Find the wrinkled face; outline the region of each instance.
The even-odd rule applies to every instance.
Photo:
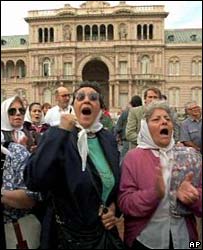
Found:
[[[23,125],[24,119],[25,110],[21,103],[18,101],[16,101],[12,103],[9,108],[8,111],[9,123],[10,121],[11,126],[17,129],[21,127]]]
[[[199,106],[195,104],[191,104],[188,108],[187,111],[189,115],[195,118],[200,118],[201,116],[201,110],[200,106]]]
[[[161,147],[167,147],[169,144],[171,140],[172,135],[173,125],[172,121],[170,117],[166,111],[162,109],[155,109],[148,121],[148,127],[152,138],[155,144]]]
[[[81,125],[85,128],[88,128],[92,126],[93,124],[100,111],[101,107],[100,106],[99,95],[93,88],[87,87],[83,87],[76,92],[75,97],[74,104],[74,108],[75,114],[80,125]]]
[[[41,106],[36,104],[34,104],[31,109],[30,114],[31,119],[34,124],[39,124],[42,116]]]
[[[63,88],[65,89],[60,90],[56,98],[58,103],[59,107],[63,109],[66,108],[67,108],[68,105],[70,100],[70,95],[67,89]]]
[[[154,91],[150,90],[148,92],[147,90],[147,95],[145,100],[145,104],[148,104],[155,100],[158,100],[159,98],[158,93],[157,95]]]

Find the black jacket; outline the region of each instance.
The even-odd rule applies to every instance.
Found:
[[[24,173],[25,183],[30,190],[43,192],[51,194],[54,198],[57,209],[65,222],[76,229],[78,228],[86,230],[89,228],[93,228],[97,223],[101,223],[98,214],[99,208],[101,204],[102,184],[98,173],[90,158],[87,159],[87,168],[89,168],[99,188],[100,197],[91,181],[90,174],[87,170],[82,173],[82,162],[77,147],[77,135],[78,131],[75,129],[72,133],[56,127],[51,127],[44,133],[37,150],[30,158]],[[119,153],[117,149],[116,141],[111,133],[103,129],[97,133],[98,139],[104,151],[104,153],[114,175],[115,181],[115,185],[110,194],[107,200],[107,206],[111,204],[114,200],[116,204],[120,172],[119,171]]]

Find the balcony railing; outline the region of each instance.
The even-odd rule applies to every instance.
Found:
[[[133,74],[133,79],[136,80],[164,80],[164,75],[160,74],[135,74],[134,76]]]

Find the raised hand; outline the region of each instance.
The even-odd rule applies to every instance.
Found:
[[[199,199],[199,193],[197,189],[192,184],[193,174],[194,176],[193,172],[189,172],[185,177],[178,189],[176,194],[178,199],[183,203],[187,205],[190,204],[194,203],[195,201]]]

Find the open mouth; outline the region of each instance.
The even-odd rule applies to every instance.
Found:
[[[85,115],[91,115],[92,112],[90,108],[86,107],[82,109],[82,114]]]
[[[169,133],[168,129],[166,128],[162,129],[161,128],[160,134],[163,135],[168,135]]]

